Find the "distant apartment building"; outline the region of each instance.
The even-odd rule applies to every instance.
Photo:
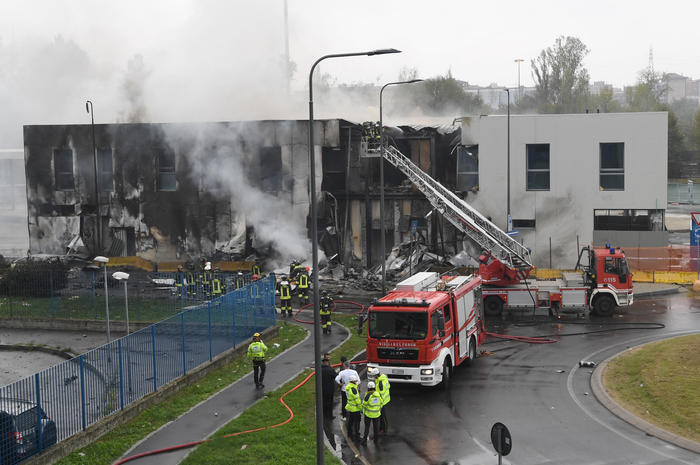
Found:
[[[685,76],[675,73],[667,73],[664,77],[666,89],[666,100],[668,104],[678,100],[689,99],[700,101],[700,80],[694,80]]]

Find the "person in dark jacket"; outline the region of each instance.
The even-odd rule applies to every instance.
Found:
[[[333,401],[336,384],[335,382],[336,374],[335,370],[331,367],[329,354],[325,354],[322,361],[322,394],[324,419],[331,420],[335,418],[333,415]]]

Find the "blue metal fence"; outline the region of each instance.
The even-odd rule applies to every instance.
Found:
[[[268,276],[247,286],[192,308],[14,383],[0,388],[0,464],[14,463],[39,452],[87,428],[99,420],[120,410],[215,357],[226,350],[235,347],[254,333],[274,325],[276,321],[274,276]]]
[[[103,270],[87,270],[77,271],[58,268],[49,270],[19,269],[0,272],[0,318],[56,318],[104,320],[106,316],[105,289],[105,275]],[[251,282],[251,274],[211,272],[145,272],[137,271],[131,273],[128,284],[130,319],[137,321],[158,321],[181,311],[193,304],[216,298]],[[124,320],[124,293],[122,285],[110,276],[116,269],[109,269],[107,273],[107,285],[111,320]]]

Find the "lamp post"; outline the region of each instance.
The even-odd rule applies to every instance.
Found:
[[[517,63],[518,69],[518,103],[519,103],[522,97],[522,93],[520,81],[520,66],[523,61],[524,63],[524,60],[520,58],[513,60]]]
[[[503,88],[507,93],[507,230],[508,232],[512,231],[512,221],[510,201],[510,88]]]
[[[323,430],[322,382],[321,377],[320,325],[319,310],[318,265],[317,222],[315,165],[313,129],[313,85],[312,81],[313,73],[317,65],[322,61],[329,58],[336,58],[356,56],[369,56],[396,53],[401,53],[395,49],[379,49],[371,51],[350,53],[332,54],[323,56],[315,61],[309,72],[309,124],[308,128],[309,138],[310,190],[312,242],[313,298],[314,332],[315,385],[316,393],[315,405],[316,409],[316,450],[317,464],[324,465],[324,446],[322,438]]]
[[[86,111],[90,114],[91,118],[92,139],[93,153],[94,175],[96,206],[96,220],[97,242],[97,252],[101,251],[101,224],[100,211],[99,188],[98,167],[95,136],[94,119],[94,111],[93,104],[90,100],[86,100]]]
[[[130,395],[132,391],[131,375],[130,364],[129,333],[129,322],[128,299],[127,282],[129,278],[129,273],[118,271],[112,274],[113,278],[119,281],[123,281],[124,285],[125,304],[126,322],[126,336],[125,340],[126,346],[127,370],[127,381],[128,391]]]
[[[382,262],[381,266],[382,274],[382,293],[386,295],[386,271],[385,267],[386,263],[386,245],[384,215],[384,140],[383,117],[383,93],[386,87],[393,85],[408,84],[424,81],[422,79],[412,79],[414,80],[392,82],[385,84],[380,91],[380,102],[379,106],[380,120],[380,221]]]
[[[108,281],[107,272],[107,263],[109,262],[109,258],[102,256],[98,256],[93,259],[96,262],[101,263],[104,268],[104,283],[105,297],[106,319],[106,327],[108,342],[111,342],[110,329],[109,303],[108,296],[108,286],[107,279]]]

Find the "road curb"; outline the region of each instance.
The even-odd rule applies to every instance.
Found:
[[[633,414],[625,409],[610,396],[605,389],[602,383],[602,375],[610,361],[628,352],[646,345],[657,342],[663,339],[659,339],[629,348],[610,357],[602,362],[594,369],[590,382],[592,391],[598,400],[605,407],[616,416],[649,435],[658,438],[682,448],[700,454],[700,443],[691,440],[680,436],[660,428]]]
[[[643,298],[648,297],[668,295],[680,293],[683,288],[679,286],[675,288],[669,288],[658,290],[654,290],[643,292],[635,292],[634,295],[635,298]]]

